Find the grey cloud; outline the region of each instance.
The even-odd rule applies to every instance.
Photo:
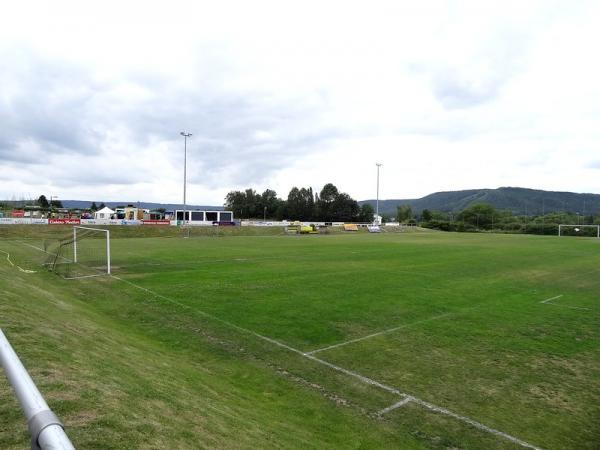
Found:
[[[180,164],[182,143],[178,132],[184,129],[193,133],[189,146],[190,166],[201,170],[197,177],[191,174],[190,181],[214,187],[222,185],[223,179],[212,179],[206,176],[207,172],[236,174],[228,177],[230,182],[248,184],[260,182],[277,170],[286,166],[301,153],[318,150],[318,144],[336,136],[339,132],[330,128],[319,128],[317,118],[324,112],[314,99],[275,97],[252,91],[234,93],[205,86],[200,78],[194,89],[178,87],[176,80],[159,76],[143,76],[136,72],[120,82],[129,87],[133,86],[148,93],[147,97],[119,96],[121,85],[117,83],[97,83],[91,74],[76,66],[42,59],[30,53],[27,67],[12,76],[19,78],[20,89],[0,105],[0,119],[3,123],[3,134],[0,140],[0,160],[5,164],[40,164],[54,157],[96,155],[106,152],[114,142],[110,139],[122,139],[116,144],[127,147],[144,157],[144,148],[155,142],[168,142],[174,168]],[[118,175],[88,176],[93,167],[74,168],[70,171],[55,170],[67,182],[120,184]],[[261,130],[271,137],[265,141],[256,141],[256,130]],[[119,138],[110,138],[113,133],[119,133]]]
[[[448,109],[465,108],[476,106],[492,100],[496,97],[504,80],[487,80],[473,81],[463,77],[459,74],[450,70],[450,71],[443,73],[437,75],[433,83],[433,92],[437,99]]]
[[[0,157],[2,161],[31,162],[47,159],[55,154],[66,153],[97,153],[98,137],[88,119],[91,112],[88,105],[94,94],[94,87],[86,73],[76,67],[52,61],[43,61],[33,57],[24,65],[16,67],[10,74],[20,87],[16,91],[7,93],[0,102],[0,120],[2,124],[2,137],[0,141]]]
[[[510,29],[500,28],[489,32],[489,37],[473,36],[473,39],[481,39],[480,49],[467,62],[460,64],[448,64],[431,68],[425,64],[421,66],[415,64],[414,69],[430,73],[433,93],[439,102],[447,109],[457,109],[474,107],[494,100],[500,93],[502,89],[523,66],[524,56],[528,53],[532,35],[517,29]]]
[[[595,161],[590,161],[586,166],[586,168],[595,169],[600,169],[600,160],[593,160]]]

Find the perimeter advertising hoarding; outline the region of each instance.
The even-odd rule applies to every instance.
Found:
[[[77,218],[61,218],[57,219],[52,218],[48,219],[48,224],[79,225],[80,225],[81,221],[81,219]]]
[[[169,220],[161,220],[155,219],[157,220],[142,220],[142,224],[145,225],[165,225],[169,226],[171,223],[171,221]]]

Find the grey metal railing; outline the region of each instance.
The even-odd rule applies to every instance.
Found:
[[[26,417],[32,440],[32,449],[51,450],[75,450],[73,445],[64,431],[62,423],[50,409],[4,334],[0,328],[0,361],[8,379],[13,388]]]

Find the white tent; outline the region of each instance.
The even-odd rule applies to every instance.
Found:
[[[97,219],[110,219],[115,212],[115,211],[107,207],[105,207],[100,210],[95,212],[94,214],[94,218]]]

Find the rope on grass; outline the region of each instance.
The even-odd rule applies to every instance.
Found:
[[[18,268],[21,272],[26,273],[35,273],[38,271],[24,269],[17,265],[12,262],[10,258],[10,254],[8,252],[1,250],[0,251],[1,252],[7,254],[6,259],[8,261],[11,266]]]

